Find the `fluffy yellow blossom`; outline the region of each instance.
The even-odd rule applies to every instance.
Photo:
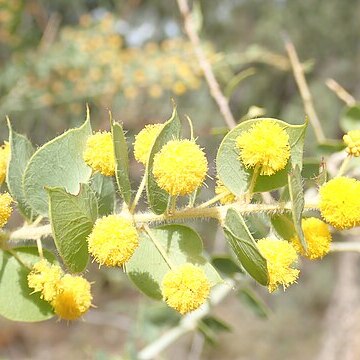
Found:
[[[58,290],[58,286],[63,273],[62,269],[58,265],[50,264],[47,260],[43,259],[36,263],[34,265],[27,277],[29,287],[34,289],[34,292],[41,292],[41,298],[46,301],[50,302],[56,297]]]
[[[11,203],[12,205],[13,200],[9,193],[2,193],[4,194],[0,194],[0,228],[2,228],[7,222],[10,216],[11,216],[12,210]]]
[[[338,229],[345,229],[354,227],[360,225],[360,182],[354,179],[345,177],[338,177],[331,180],[322,186],[319,191],[320,195],[319,208],[322,216],[325,220],[327,222]]]
[[[269,277],[269,282],[268,286],[269,292],[275,291],[279,285],[283,286],[284,290],[291,284],[295,283],[299,274],[299,270],[291,267],[298,257],[295,248],[288,242],[284,240],[265,238],[258,241],[257,244],[261,254],[267,261],[267,266]]]
[[[346,151],[348,154],[353,156],[358,157],[360,156],[360,130],[352,130],[343,136],[343,139],[347,146]]]
[[[138,232],[132,222],[118,215],[108,215],[97,220],[91,233],[88,238],[88,245],[89,251],[94,257],[97,262],[102,265],[104,264],[108,266],[120,266],[130,259],[139,244]]]
[[[228,189],[221,180],[216,180],[215,194],[219,195],[227,193],[226,194],[228,195],[225,195],[219,200],[221,204],[225,205],[226,204],[230,204],[235,202],[236,200],[236,196],[229,191]]]
[[[284,169],[290,157],[290,152],[289,137],[286,131],[278,124],[274,121],[270,120],[257,121],[248,131],[245,131],[237,137],[236,144],[240,151],[240,158],[246,168],[253,168],[260,165],[260,175],[272,175],[280,170]]]
[[[0,148],[0,185],[3,184],[6,178],[7,168],[10,155],[10,147],[9,143],[5,142]]]
[[[208,167],[208,164],[204,153],[200,147],[192,140],[173,140],[165,144],[160,151],[154,156],[153,174],[159,187],[163,189],[173,196],[186,195],[191,193],[201,186],[205,178]]]
[[[204,272],[201,268],[189,263],[186,263],[173,270],[170,270],[164,277],[162,283],[162,294],[164,299],[170,307],[175,309],[182,314],[185,314],[198,308],[205,302],[209,295],[210,291],[210,284]]]
[[[328,225],[319,219],[312,217],[310,218],[302,219],[302,227],[307,245],[307,252],[305,252],[297,236],[293,237],[291,240],[297,252],[304,256],[308,257],[310,259],[316,259],[324,257],[328,253],[330,249],[330,244],[332,239],[331,234],[329,230]]]
[[[106,176],[113,176],[115,173],[115,157],[113,145],[112,134],[109,132],[97,132],[89,137],[87,141],[85,150],[83,156],[84,160],[93,170],[101,173]]]
[[[163,127],[163,124],[152,124],[150,125],[146,125],[144,129],[143,129],[135,136],[134,149],[134,155],[136,160],[142,164],[146,165],[152,146],[156,138],[159,134]]]
[[[72,276],[66,273],[62,278],[58,285],[58,293],[51,303],[56,314],[61,318],[67,320],[74,320],[82,316],[90,308],[92,299],[90,283],[84,278],[80,276]]]

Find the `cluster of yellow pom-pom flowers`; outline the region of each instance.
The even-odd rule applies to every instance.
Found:
[[[122,266],[130,259],[139,244],[138,234],[136,229],[132,222],[118,215],[108,215],[97,220],[91,233],[88,238],[88,244],[89,252],[93,255],[95,260],[101,265],[114,266]]]
[[[1,186],[4,182],[6,178],[7,168],[9,160],[10,154],[10,147],[9,143],[5,142],[5,144],[0,147],[0,184]]]
[[[173,196],[187,195],[192,193],[204,182],[208,168],[207,160],[204,151],[192,140],[183,139],[185,140],[172,140],[166,143],[157,154],[155,154],[153,166],[153,174],[159,187],[166,191]],[[112,136],[110,132],[98,132],[88,138],[83,156],[85,162],[95,171],[107,176],[113,176],[115,172],[115,159]],[[163,124],[148,125],[135,137],[134,150],[135,159],[146,166],[153,144],[163,127]]]
[[[12,197],[7,193],[2,193],[4,194],[0,194],[0,229],[5,226],[12,212],[12,208],[11,205],[13,201]]]
[[[115,173],[115,159],[113,143],[112,134],[108,132],[97,132],[89,137],[87,141],[85,150],[83,156],[84,160],[93,170],[102,174],[106,176],[113,176]]]
[[[162,291],[163,297],[167,304],[182,314],[185,314],[198,308],[205,302],[209,295],[210,291],[210,284],[203,269],[190,263],[187,263],[169,271],[164,277],[162,281]]]
[[[302,227],[304,234],[305,239],[307,246],[306,251],[301,244],[299,238],[296,236],[291,239],[293,245],[298,253],[310,259],[316,259],[324,257],[328,253],[330,249],[330,244],[332,239],[331,234],[328,227],[326,223],[321,220],[317,218],[311,217],[302,220]]]
[[[345,229],[360,225],[360,182],[354,179],[338,176],[321,186],[319,192],[320,197],[319,208],[323,220],[314,217],[302,219],[302,227],[306,243],[305,248],[297,236],[284,240],[269,237],[258,240],[256,244],[260,253],[266,261],[268,277],[268,289],[271,293],[280,287],[284,289],[296,282],[299,276],[299,270],[296,266],[299,254],[313,260],[322,258],[329,252],[332,239],[328,224],[338,229]],[[194,139],[174,139],[166,142],[154,156],[151,171],[158,186],[173,197],[189,195],[203,184],[208,170],[208,163],[204,152]],[[261,120],[253,123],[235,139],[235,149],[244,168],[256,170],[260,175],[270,176],[285,168],[290,158],[290,146],[288,133],[281,123],[271,120]],[[35,264],[28,276],[29,287],[40,294],[41,298],[50,303],[59,317],[70,320],[80,317],[90,308],[92,299],[90,285],[83,277],[64,274],[60,267],[42,260]],[[125,265],[131,258],[139,246],[140,242],[139,232],[141,228],[134,220],[135,215],[131,211],[123,213],[105,216],[97,220],[87,240],[89,252],[98,264],[112,267]],[[167,304],[183,315],[197,309],[209,298],[211,284],[203,269],[191,263],[171,267],[162,279],[161,286],[162,297]],[[107,176],[113,176],[115,172],[115,156],[112,136],[111,132],[97,132],[88,138],[83,156],[85,162],[95,171]],[[162,123],[147,126],[135,136],[134,149],[135,160],[147,167],[153,145],[164,127]],[[217,201],[224,205],[240,200],[218,178],[215,190]],[[359,156],[360,140],[360,132],[353,131],[344,136],[349,156]],[[0,227],[5,224],[11,212],[11,197],[4,193],[0,198]],[[9,145],[1,147],[3,166],[6,170],[9,153]]]
[[[192,140],[173,140],[165,144],[160,151],[154,156],[153,174],[159,186],[173,196],[186,195],[190,194],[196,190],[200,186],[201,186],[206,176],[208,165],[205,155],[201,148]]]
[[[246,168],[252,168],[259,167],[260,173],[262,175],[272,175],[280,170],[284,169],[290,157],[290,153],[289,136],[285,130],[276,122],[271,120],[263,120],[257,122],[251,126],[249,130],[241,133],[236,140],[236,144],[240,152],[240,158]]]
[[[299,270],[292,267],[292,265],[296,262],[298,257],[295,249],[289,241],[270,238],[265,238],[258,241],[257,245],[262,255],[267,260],[267,267],[269,278],[268,288],[270,292],[275,291],[279,285],[282,285],[284,289],[298,280]]]
[[[351,228],[360,225],[360,181],[352,178],[344,177],[336,177],[320,187],[320,196],[319,207],[322,216],[325,220],[327,222],[334,227],[341,230]]]
[[[43,259],[36,263],[28,275],[28,284],[30,288],[32,288],[34,293],[39,292],[42,299],[50,303],[53,308],[55,313],[61,318],[67,320],[73,320],[77,319],[86,313],[90,308],[92,299],[90,283],[84,278],[80,276],[73,276],[68,274],[64,274],[59,265],[50,264],[47,260]]]

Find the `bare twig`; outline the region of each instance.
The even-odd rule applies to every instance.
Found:
[[[336,242],[332,243],[330,251],[333,252],[360,252],[360,242]]]
[[[330,90],[331,90],[343,101],[349,106],[354,106],[356,102],[356,99],[349,93],[337,82],[333,79],[330,78],[326,80],[326,84]]]
[[[190,9],[187,0],[177,0],[178,6],[184,22],[184,27],[185,31],[191,42],[194,49],[195,54],[198,60],[200,66],[203,71],[212,96],[216,102],[225,121],[230,130],[236,126],[236,122],[234,118],[230,109],[228,101],[221,91],[219,84],[215,77],[210,64],[206,57],[204,52],[201,46],[200,39],[195,29]]]
[[[210,309],[209,304],[204,304],[201,308],[183,317],[178,326],[169,330],[152,343],[138,353],[138,359],[143,360],[148,360],[153,359],[178,339],[187,333],[195,330],[199,321],[209,313]],[[227,282],[219,285],[213,290],[210,299],[211,305],[218,305],[230,292],[234,285],[234,281],[229,279]]]
[[[288,38],[285,41],[285,47],[289,57],[295,79],[300,92],[304,107],[306,112],[309,117],[310,123],[313,128],[318,142],[320,143],[325,140],[325,136],[320,122],[316,112],[314,106],[311,94],[307,83],[305,77],[303,68],[300,62],[295,48],[292,42]]]

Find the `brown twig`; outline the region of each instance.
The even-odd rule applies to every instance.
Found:
[[[349,106],[354,106],[356,102],[356,99],[349,93],[337,82],[333,79],[330,78],[326,80],[326,84],[330,90],[331,90],[343,101]]]
[[[300,62],[295,48],[292,42],[288,38],[285,41],[285,46],[292,68],[293,72],[303,103],[306,112],[309,117],[310,123],[314,130],[316,138],[319,143],[324,142],[325,136],[320,122],[316,112],[314,106],[311,94],[307,83],[305,77],[303,68]]]
[[[216,102],[224,119],[225,122],[230,129],[234,128],[236,126],[236,122],[230,109],[228,101],[221,91],[219,84],[215,77],[210,64],[206,57],[201,45],[200,39],[194,27],[192,16],[187,0],[177,0],[178,6],[181,14],[183,18],[184,26],[185,31],[194,49],[195,54],[198,60],[200,66],[203,71],[206,80],[212,96]]]

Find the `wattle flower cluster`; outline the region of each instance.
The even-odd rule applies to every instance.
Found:
[[[43,259],[36,263],[28,275],[28,286],[34,290],[34,293],[39,292],[42,299],[50,303],[54,309],[54,312],[61,318],[67,320],[73,320],[77,319],[87,312],[91,305],[92,297],[90,283],[84,278],[80,276],[73,276],[68,274],[64,274],[60,266],[51,264],[46,260]]]

